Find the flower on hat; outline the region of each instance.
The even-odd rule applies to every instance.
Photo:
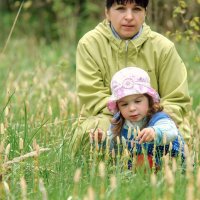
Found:
[[[124,80],[122,84],[124,88],[129,89],[133,87],[134,85],[134,80],[130,78],[128,78]]]
[[[111,81],[111,90],[112,94],[107,104],[108,109],[113,113],[117,112],[118,110],[117,105],[117,101],[122,98],[129,95],[138,94],[143,94],[147,93],[148,94],[152,97],[154,102],[159,102],[160,99],[158,93],[151,87],[150,82],[150,78],[146,71],[140,68],[136,67],[127,67],[122,69],[115,73]]]

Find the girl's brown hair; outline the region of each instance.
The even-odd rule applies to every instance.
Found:
[[[162,111],[163,109],[163,107],[159,104],[161,103],[156,103],[154,102],[152,97],[150,95],[146,94],[143,95],[148,98],[149,104],[149,109],[146,117],[147,119],[146,123],[142,128],[146,127],[150,120],[152,116],[153,115],[158,112]],[[111,121],[112,127],[113,125],[112,131],[114,135],[114,137],[120,136],[120,133],[125,121],[124,117],[123,117],[120,112],[120,116],[119,117],[115,119],[116,118],[112,118]]]

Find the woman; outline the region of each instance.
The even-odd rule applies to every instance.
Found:
[[[80,146],[81,142],[85,146],[89,143],[88,132],[93,128],[98,127],[99,132],[107,131],[110,123],[111,114],[106,107],[106,103],[110,95],[110,82],[114,73],[123,68],[129,66],[138,66],[147,72],[150,77],[152,86],[159,94],[161,98],[161,104],[164,108],[164,111],[168,113],[178,125],[186,141],[189,139],[189,127],[183,119],[190,108],[190,99],[188,91],[187,78],[187,72],[184,64],[177,52],[173,43],[163,36],[153,31],[145,24],[145,20],[148,3],[148,0],[106,0],[106,7],[105,9],[106,19],[95,27],[95,28],[84,35],[80,40],[78,44],[76,61],[77,67],[76,75],[77,93],[82,109],[79,128],[77,127],[71,143],[75,153]]]

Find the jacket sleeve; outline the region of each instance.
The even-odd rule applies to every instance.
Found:
[[[167,118],[163,119],[161,119],[156,122],[152,127],[155,131],[156,135],[156,144],[159,145],[163,145],[163,144],[164,134],[165,136],[166,144],[168,144],[177,138],[178,134],[178,130],[175,124],[171,119]]]
[[[162,62],[161,64],[162,68],[160,68],[159,76],[158,81],[159,79],[159,93],[161,97],[161,102],[164,107],[164,110],[169,114],[179,127],[179,128],[183,134],[185,139],[187,140],[190,138],[190,134],[189,123],[187,123],[187,118],[186,116],[188,112],[191,108],[190,107],[190,100],[188,88],[187,77],[187,73],[186,68],[182,60],[178,54],[174,46],[175,45],[172,45],[168,52],[164,54],[162,58],[161,57]]]
[[[97,124],[98,127],[105,131],[109,128],[111,113],[107,110],[106,106],[108,99],[110,95],[110,87],[106,86],[105,81],[102,74],[107,72],[102,71],[103,67],[102,68],[103,62],[101,56],[98,49],[98,44],[93,41],[80,40],[77,48],[76,59],[77,68],[76,69],[76,81],[77,93],[80,104],[80,106],[82,109],[80,121],[82,127],[84,132],[87,132]],[[92,43],[92,45],[89,44]]]

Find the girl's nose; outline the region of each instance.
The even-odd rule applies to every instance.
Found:
[[[130,112],[131,111],[135,111],[136,109],[134,104],[130,104],[129,107]]]

